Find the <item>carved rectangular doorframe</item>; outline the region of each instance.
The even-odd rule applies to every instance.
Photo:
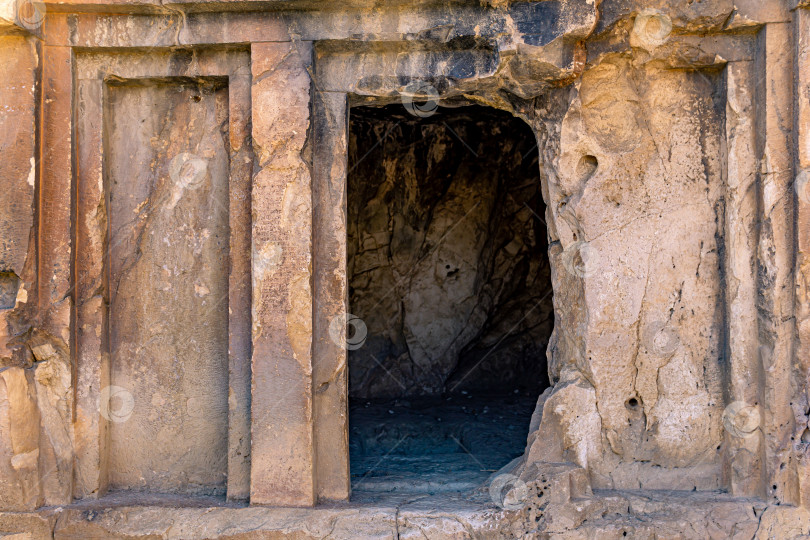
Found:
[[[104,140],[105,85],[140,83],[150,80],[171,83],[186,81],[220,80],[227,84],[230,161],[227,207],[229,232],[228,247],[228,295],[218,308],[228,310],[228,419],[227,494],[229,499],[247,499],[250,489],[250,355],[251,351],[250,204],[250,186],[253,163],[249,123],[251,111],[249,52],[241,47],[224,50],[155,50],[144,52],[106,52],[82,51],[75,54],[74,120],[75,124],[75,191],[73,205],[73,231],[74,239],[73,284],[75,291],[74,319],[77,399],[75,498],[103,495],[109,486],[109,421],[117,421],[112,410],[102,415],[110,384],[108,260],[109,245],[115,238],[108,238]],[[70,99],[61,94],[58,99]]]

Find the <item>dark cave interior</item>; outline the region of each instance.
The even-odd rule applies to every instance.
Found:
[[[433,492],[462,491],[480,485],[487,477],[523,452],[530,418],[539,394],[548,386],[546,351],[554,321],[546,229],[536,140],[529,125],[508,113],[475,105],[436,109],[433,114],[418,117],[399,104],[382,107],[358,107],[351,109],[348,168],[348,264],[350,312],[365,323],[365,340],[349,340],[360,345],[349,350],[350,396],[350,442],[353,491],[384,492]]]

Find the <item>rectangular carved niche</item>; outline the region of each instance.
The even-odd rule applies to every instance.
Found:
[[[228,94],[226,81],[184,82],[147,81],[137,84],[108,85],[104,119],[107,197],[109,202],[110,378],[112,387],[121,394],[121,414],[132,414],[125,422],[112,422],[110,432],[110,484],[112,488],[224,494],[227,471],[228,353]]]
[[[96,497],[112,489],[200,495],[223,495],[238,500],[248,499],[250,488],[250,331],[251,327],[250,226],[250,182],[253,160],[250,138],[250,56],[244,48],[131,52],[83,52],[76,56],[75,111],[76,140],[75,255],[74,259],[76,384],[76,498]]]

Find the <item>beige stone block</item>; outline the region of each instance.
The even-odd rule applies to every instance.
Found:
[[[754,66],[752,62],[730,63],[727,69],[726,135],[727,147],[727,182],[725,198],[726,289],[727,335],[729,355],[729,404],[739,402],[747,406],[754,406],[760,402],[761,373],[758,361],[759,355],[756,270],[757,170],[757,153]],[[741,437],[726,430],[725,437],[728,445],[726,473],[732,492],[741,495],[764,495],[764,488],[760,448],[762,441],[761,432],[757,431],[749,436]]]
[[[228,433],[229,201],[229,147],[220,129],[228,123],[228,89],[221,79],[203,79],[193,83],[171,79],[143,84],[126,83],[108,88],[105,109],[106,186],[109,203],[110,235],[108,243],[110,385],[107,392],[110,433],[110,488],[169,493],[220,495],[226,494]]]
[[[38,467],[40,434],[39,412],[37,408],[36,392],[30,372],[18,367],[0,369],[0,509],[20,511],[35,509],[42,502],[40,488]]]
[[[701,487],[718,486],[723,388],[721,384],[722,307],[724,299],[717,239],[722,235],[721,200],[723,194],[722,129],[712,96],[719,79],[710,73],[661,70],[651,67],[638,70],[625,60],[607,59],[585,72],[576,93],[568,94],[568,106],[559,131],[559,150],[550,147],[548,192],[549,228],[559,235],[559,247],[550,246],[556,329],[549,350],[552,376],[561,378],[544,407],[533,460],[566,451],[561,458],[587,467],[596,488],[656,481],[656,466],[687,469],[701,465],[715,474],[702,480]]]
[[[36,77],[37,57],[35,40],[21,35],[0,36],[0,55],[3,59],[0,68],[0,100],[3,104],[0,116],[0,147],[4,156],[0,160],[0,176],[3,180],[4,189],[0,190],[0,268],[0,359],[13,357],[14,353],[6,344],[18,330],[12,327],[11,313],[18,301],[23,305],[27,300],[27,293],[31,288],[30,275],[25,272],[28,260],[30,273],[34,256],[28,252],[32,237],[37,161],[35,148],[36,116]]]
[[[67,509],[58,522],[54,536],[55,540],[96,539],[131,539],[156,540],[165,537],[166,531],[170,531],[169,537],[193,540],[246,540],[257,538],[272,540],[321,538],[348,539],[390,539],[396,536],[396,518],[394,509],[369,507],[361,508],[321,508],[309,509],[287,508],[233,508],[213,507],[191,508],[163,508],[159,506],[125,506],[88,512],[80,509]]]
[[[51,511],[44,511],[37,513],[30,513],[22,512],[18,513],[6,512],[0,512],[0,538],[4,538],[2,534],[13,535],[22,535],[27,540],[53,540],[53,531],[59,514]]]
[[[804,383],[807,384],[807,375],[810,371],[810,9],[797,9],[795,13],[797,46],[796,73],[798,78],[797,91],[797,121],[798,168],[795,172],[795,192],[797,233],[796,280],[796,293],[795,304],[798,339],[797,338],[795,355],[805,376]],[[810,507],[810,461],[806,452],[807,433],[808,426],[799,424],[796,430],[803,445],[796,445],[799,451],[798,470],[800,499],[803,507]]]
[[[73,472],[74,459],[72,431],[73,390],[69,358],[65,347],[42,336],[38,336],[32,343],[32,350],[37,361],[33,369],[37,402],[40,418],[40,447],[39,472],[44,498],[44,505],[60,505],[69,504],[72,500]]]
[[[341,93],[317,92],[314,97],[314,109],[313,198],[314,202],[313,231],[314,312],[313,333],[313,357],[314,415],[317,495],[320,500],[345,500],[349,498],[348,401],[348,381],[347,350],[345,342],[346,314],[348,310],[346,264],[346,207],[347,97]]]
[[[252,45],[253,144],[259,167],[253,182],[252,201],[253,213],[253,341],[251,419],[251,503],[256,504],[310,506],[315,502],[312,387],[312,192],[310,172],[302,154],[309,128],[310,78],[307,70],[311,60],[311,49],[308,43],[295,42],[290,44],[264,43]]]
[[[793,504],[799,502],[798,483],[791,461],[794,448],[790,438],[796,435],[796,419],[790,402],[795,398],[789,390],[794,379],[794,348],[795,324],[793,319],[795,282],[793,265],[795,253],[794,238],[794,188],[792,135],[794,112],[794,57],[785,50],[794,50],[794,25],[787,23],[774,23],[766,26],[760,37],[762,58],[757,100],[763,105],[759,110],[759,131],[761,139],[760,173],[761,223],[757,256],[759,280],[759,358],[764,374],[761,419],[765,437],[763,453],[767,490],[770,500]]]
[[[70,342],[70,315],[71,310],[70,277],[72,262],[71,224],[72,146],[73,142],[71,120],[73,83],[72,63],[72,51],[65,47],[44,46],[41,53],[42,85],[43,99],[40,113],[42,122],[41,143],[48,151],[41,154],[39,185],[39,224],[47,224],[47,230],[39,230],[37,281],[37,305],[42,321],[42,329],[66,343]]]
[[[0,40],[0,54],[4,58],[0,68],[0,100],[4,105],[0,134],[0,145],[3,149],[3,158],[0,162],[0,175],[4,180],[4,189],[0,191],[0,237],[4,240],[0,244],[0,272],[13,272],[21,276],[26,258],[33,219],[33,199],[36,176],[36,159],[34,147],[35,129],[35,83],[36,55],[34,42],[22,36],[2,36]]]
[[[76,211],[76,254],[75,267],[76,329],[74,345],[76,352],[76,418],[74,424],[74,442],[76,450],[76,467],[74,497],[79,499],[102,495],[108,487],[107,457],[109,434],[107,420],[101,413],[103,389],[109,386],[109,355],[107,351],[106,323],[109,294],[105,294],[105,245],[108,235],[108,221],[103,180],[103,146],[101,142],[103,85],[99,80],[79,80],[77,86],[77,103],[82,114],[78,115],[77,143],[78,147]]]

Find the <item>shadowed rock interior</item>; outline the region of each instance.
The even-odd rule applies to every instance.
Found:
[[[348,260],[350,312],[363,323],[351,325],[349,364],[354,489],[426,490],[457,489],[479,485],[488,475],[522,453],[534,400],[548,385],[546,350],[553,325],[552,293],[536,139],[528,125],[508,113],[479,106],[427,109],[418,116],[399,104],[379,108],[357,107],[350,114],[348,194]],[[383,466],[374,464],[389,454]]]

